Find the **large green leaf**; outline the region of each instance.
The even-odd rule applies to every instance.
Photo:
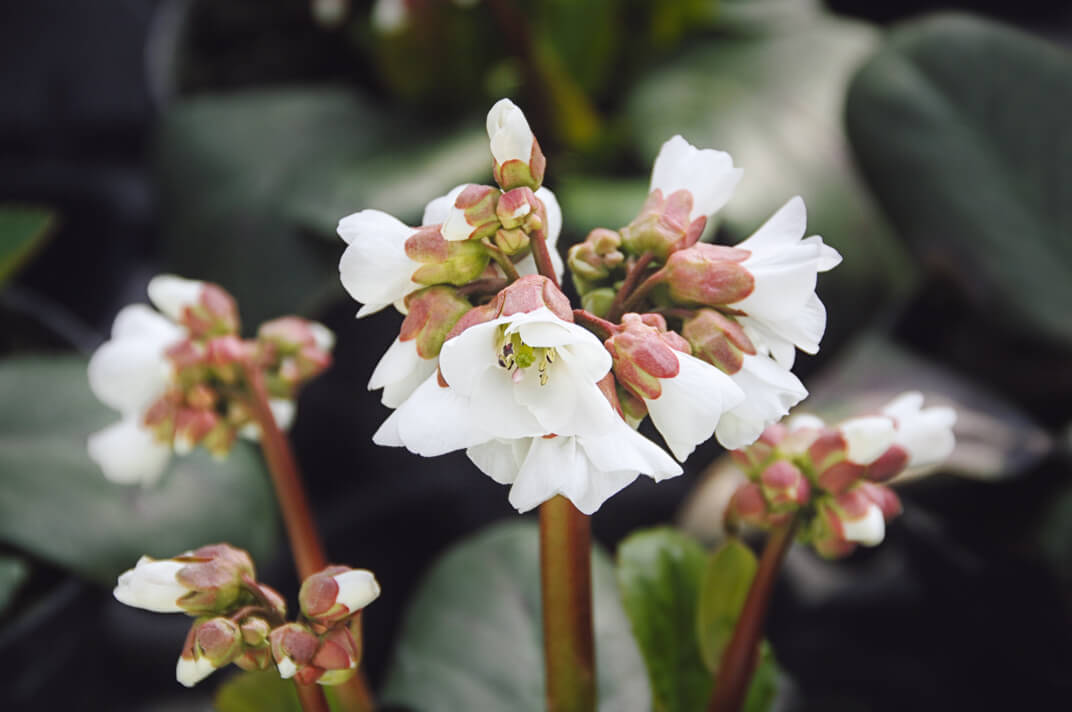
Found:
[[[861,70],[852,85],[847,106],[848,129],[857,155],[880,200],[896,225],[918,252],[946,262],[986,308],[1004,314],[1012,324],[1041,329],[1069,344],[1072,339],[1072,196],[1072,53],[1004,26],[968,16],[944,15],[906,24],[893,31],[885,48]]]
[[[2,615],[7,607],[13,600],[19,588],[25,581],[29,574],[29,570],[24,561],[18,558],[9,556],[0,556],[0,615]]]
[[[51,211],[40,208],[5,204],[0,206],[0,284],[7,280],[29,257],[42,243],[54,225],[55,217]]]
[[[718,214],[735,240],[749,235],[792,196],[802,195],[808,208],[808,234],[820,234],[844,255],[844,264],[821,279],[821,291],[827,298],[831,327],[843,330],[871,315],[868,310],[890,293],[910,283],[910,265],[854,167],[841,121],[845,90],[855,68],[871,54],[880,37],[871,26],[817,17],[795,23],[790,31],[715,38],[687,52],[640,83],[628,98],[627,113],[639,140],[642,158],[652,160],[665,140],[679,133],[695,145],[727,150],[744,172],[732,199]]]
[[[267,558],[276,543],[276,507],[267,476],[253,448],[240,443],[222,464],[202,452],[175,459],[159,487],[146,489],[116,485],[108,482],[86,453],[86,436],[116,419],[115,414],[95,400],[88,387],[85,360],[77,357],[41,357],[10,358],[0,363],[0,466],[0,540],[102,583],[111,584],[117,574],[133,565],[141,554],[164,558],[204,544],[226,541],[249,550],[255,558]]]
[[[634,533],[623,541],[618,550],[617,575],[624,605],[645,661],[652,689],[653,707],[656,712],[689,712],[703,709],[712,693],[712,675],[704,665],[697,637],[697,615],[701,585],[707,561],[705,550],[691,537],[668,527]]]
[[[281,678],[275,667],[263,671],[243,672],[232,668],[233,673],[220,687],[216,693],[213,706],[216,712],[304,712],[293,681]],[[335,712],[340,709],[331,687],[326,685],[323,689],[330,711]]]
[[[313,309],[322,298],[342,294],[336,268],[344,246],[334,235],[338,219],[368,206],[391,211],[404,219],[418,218],[426,201],[469,179],[490,176],[491,163],[485,138],[473,134],[422,141],[418,124],[387,114],[371,100],[338,88],[258,90],[190,99],[175,106],[164,118],[158,141],[166,267],[179,273],[220,283],[237,296],[245,319],[252,324],[274,316]],[[331,240],[311,239],[310,230],[327,235]]]
[[[712,553],[708,560],[701,585],[697,618],[697,632],[701,653],[706,667],[712,672],[717,669],[724,650],[731,638],[758,566],[755,555],[741,540],[735,537],[730,537]]]
[[[541,623],[538,528],[530,522],[497,525],[457,545],[433,567],[409,607],[383,693],[383,700],[426,712],[462,710],[503,710],[540,712],[546,708]],[[593,551],[593,589],[599,707],[606,712],[646,711],[649,698],[643,667],[618,598],[612,567],[603,553]]]

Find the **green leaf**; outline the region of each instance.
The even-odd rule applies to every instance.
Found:
[[[852,85],[847,104],[847,122],[854,149],[881,202],[895,224],[918,252],[943,261],[955,269],[984,306],[1024,329],[1040,329],[1067,344],[1072,342],[1072,322],[1067,313],[1072,300],[1072,134],[1072,55],[1067,50],[999,24],[967,16],[945,15],[905,24],[892,32],[885,48],[859,72]]]
[[[294,682],[282,679],[276,669],[273,667],[267,670],[248,672],[235,672],[217,690],[214,701],[214,709],[218,712],[303,712]],[[324,686],[323,689],[330,711],[337,712],[341,709],[330,686]]]
[[[324,299],[343,295],[336,268],[345,245],[334,235],[339,218],[367,207],[395,212],[401,219],[418,219],[427,201],[470,179],[490,177],[491,164],[486,137],[475,132],[420,141],[420,125],[385,113],[375,102],[339,88],[254,90],[190,99],[175,106],[164,118],[158,141],[164,235],[164,255],[167,268],[187,276],[218,282],[238,298],[246,324],[297,311],[308,314]],[[327,236],[327,240],[312,237],[311,231]]]
[[[880,35],[868,25],[819,17],[784,32],[718,38],[687,52],[640,83],[628,98],[627,114],[639,140],[643,159],[653,160],[663,142],[678,133],[697,146],[726,150],[745,172],[730,202],[718,214],[734,241],[747,237],[791,197],[801,194],[808,208],[808,234],[819,234],[843,254],[844,264],[820,279],[820,289],[829,308],[831,327],[846,331],[872,315],[870,308],[911,282],[911,266],[854,167],[842,125],[843,96],[853,71],[874,50]]]
[[[0,556],[0,615],[2,615],[8,606],[12,603],[18,590],[28,577],[29,569],[22,559],[9,556]]]
[[[541,624],[538,527],[527,521],[494,526],[456,545],[429,572],[408,610],[383,692],[383,701],[427,712],[439,710],[510,710],[514,712],[542,712],[546,708]],[[593,550],[593,592],[599,707],[606,712],[646,711],[649,698],[642,665],[615,589],[613,570],[605,555]]]
[[[708,559],[701,586],[697,619],[697,631],[701,654],[708,670],[713,673],[718,667],[724,650],[732,635],[758,566],[756,558],[751,549],[735,537],[729,537]]]
[[[53,227],[55,220],[54,212],[42,208],[4,204],[0,206],[0,284],[2,284],[20,268],[43,242]]]
[[[697,638],[697,613],[702,580],[707,563],[706,553],[696,540],[668,527],[633,533],[620,544],[617,560],[617,575],[623,603],[632,625],[632,630],[643,655],[651,684],[655,711],[660,712],[691,712],[704,709],[712,690],[712,677],[702,660]]]
[[[117,574],[132,566],[142,554],[165,558],[204,544],[225,541],[249,550],[255,559],[264,560],[276,546],[276,512],[270,484],[254,448],[240,442],[225,462],[218,463],[202,451],[174,459],[160,486],[146,489],[111,484],[87,456],[86,436],[116,420],[117,416],[95,399],[88,388],[85,360],[79,357],[21,357],[0,361],[0,464],[0,540],[108,586],[113,584]]]

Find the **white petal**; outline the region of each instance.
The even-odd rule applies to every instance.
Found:
[[[814,244],[818,246],[819,250],[819,255],[817,267],[819,272],[825,272],[830,270],[839,265],[842,261],[842,257],[836,249],[830,246],[825,244],[820,236],[810,236],[801,241],[806,244]]]
[[[528,163],[531,157],[533,143],[535,139],[522,110],[507,98],[498,101],[488,113],[486,125],[490,143],[490,150],[496,162],[502,164],[515,159]]]
[[[552,191],[545,187],[541,187],[534,192],[544,205],[547,218],[547,224],[545,237],[548,247],[552,253],[552,259],[557,253],[557,241],[563,224],[563,214],[557,198]]]
[[[801,309],[790,318],[782,320],[772,320],[749,316],[741,317],[740,322],[758,349],[766,349],[782,367],[788,369],[792,367],[795,355],[795,347],[809,354],[817,353],[826,325],[826,308],[814,292],[808,298]]]
[[[580,444],[597,470],[606,471],[633,470],[649,476],[658,481],[679,475],[683,472],[682,468],[660,447],[633,429],[611,410],[614,418],[617,422],[606,428],[603,436],[584,436],[578,439]]]
[[[380,360],[373,372],[368,385],[369,390],[383,388],[382,402],[388,407],[397,408],[425,380],[435,371],[438,359],[424,359],[417,353],[416,340],[412,339],[405,341],[396,338]]]
[[[495,439],[467,449],[466,454],[475,465],[484,473],[500,484],[512,484],[516,479],[532,441],[531,437],[522,439],[508,440]]]
[[[184,610],[175,602],[181,597],[188,593],[188,589],[177,580],[176,575],[186,564],[172,560],[155,560],[143,556],[137,563],[135,568],[128,570],[119,576],[113,595],[120,602],[130,606],[161,613],[178,612]]]
[[[908,391],[897,396],[892,401],[882,408],[882,413],[898,421],[910,419],[918,415],[922,408],[924,397],[922,393],[918,391]]]
[[[881,411],[896,421],[896,435],[895,442],[905,448],[909,454],[909,467],[913,467],[941,462],[951,454],[956,443],[952,429],[956,419],[956,411],[947,407],[939,407],[922,409],[923,397],[920,392],[906,392],[896,398]]]
[[[688,190],[693,196],[693,209],[690,215],[690,221],[702,216],[710,216],[722,207],[729,199],[741,175],[741,171],[734,168],[731,156],[727,153],[710,149],[697,149],[678,134],[663,144],[655,161],[651,178],[650,191],[660,189],[665,197],[679,190]]]
[[[566,494],[572,483],[575,488],[577,480],[588,481],[588,461],[583,455],[579,456],[574,438],[568,437],[534,438],[509,494],[508,501],[521,513],[528,511],[558,494]]]
[[[117,340],[129,338],[157,346],[162,350],[186,337],[186,330],[144,304],[133,304],[125,307],[118,313],[112,327],[112,339]]]
[[[369,570],[357,569],[344,572],[333,577],[340,590],[336,597],[336,602],[342,604],[351,612],[362,609],[379,597],[381,590],[376,578]]]
[[[166,390],[172,369],[158,345],[132,338],[123,338],[105,342],[91,357],[88,368],[89,385],[94,394],[104,403],[126,415],[142,412]]]
[[[841,423],[838,427],[846,441],[847,445],[846,457],[850,462],[862,465],[870,464],[887,450],[894,443],[895,433],[893,422],[886,416],[865,416],[851,419]]]
[[[464,241],[470,238],[473,232],[473,227],[468,223],[464,210],[456,207],[452,206],[440,230],[441,235],[448,241]]]
[[[297,667],[293,660],[289,657],[285,657],[283,660],[277,661],[277,669],[282,679],[291,679],[297,672]]]
[[[437,375],[433,374],[389,417],[372,438],[376,444],[394,446],[403,445],[412,452],[427,457],[433,457],[487,441],[491,436],[478,427],[479,420],[474,416],[474,410],[468,399],[460,395],[452,388],[444,388],[439,385]]]
[[[846,540],[859,543],[866,546],[875,546],[883,541],[885,533],[885,522],[880,508],[874,503],[870,504],[864,517],[858,520],[850,521],[842,520],[843,535]]]
[[[158,310],[174,321],[179,320],[185,308],[193,306],[199,302],[204,285],[201,281],[185,279],[174,275],[157,275],[150,280],[147,289],[149,299]]]
[[[308,322],[308,325],[313,335],[313,338],[317,348],[323,351],[331,351],[335,343],[335,336],[333,332],[321,323],[317,322]]]
[[[353,298],[365,305],[359,312],[358,317],[373,313],[402,298],[419,287],[411,278],[419,263],[409,258],[405,252],[405,242],[413,234],[413,230],[388,214],[375,210],[365,210],[343,218],[339,223],[338,234],[349,244],[339,261],[340,278],[344,287]]]
[[[795,196],[788,201],[751,236],[734,247],[751,251],[770,251],[794,245],[803,237],[806,227],[806,207],[801,197]],[[813,249],[808,252],[818,252]]]
[[[728,375],[713,366],[686,354],[677,353],[681,371],[674,378],[660,379],[662,393],[658,399],[644,399],[653,423],[665,440],[671,451],[679,461],[684,461],[697,445],[711,437],[723,413],[739,404],[744,399],[744,394]]]
[[[192,687],[210,675],[217,669],[206,656],[201,656],[196,660],[180,657],[176,667],[176,678],[178,682],[186,687]]]
[[[440,367],[444,380],[462,395],[471,395],[486,369],[497,368],[498,355],[496,351],[498,328],[503,319],[498,319],[472,326],[444,343],[439,356]]]
[[[806,429],[821,429],[825,427],[825,422],[819,417],[809,413],[800,413],[794,415],[787,420],[785,424],[787,428],[790,432]]]
[[[445,222],[458,196],[470,184],[464,183],[453,188],[446,194],[430,201],[425,208],[421,224],[426,226],[431,225],[441,224]]]
[[[789,410],[807,396],[807,391],[796,376],[767,357],[745,354],[742,368],[731,377],[744,393],[745,398],[741,403],[727,411],[720,420],[716,429],[716,435],[720,443],[729,450],[737,449],[750,444],[758,438],[766,427],[788,414]]]
[[[108,480],[121,484],[132,484],[139,483],[147,485],[155,483],[164,471],[170,456],[170,447],[158,441],[148,429],[141,427],[136,419],[132,417],[118,422],[89,436],[87,445],[89,457],[99,466]]]

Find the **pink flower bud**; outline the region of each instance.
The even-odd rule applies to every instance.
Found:
[[[622,320],[622,330],[605,341],[605,345],[614,360],[614,372],[619,382],[637,396],[652,399],[660,398],[662,387],[659,379],[673,378],[680,371],[679,360],[673,351],[678,350],[688,353],[687,342],[682,350],[681,337],[673,332],[660,332],[656,327],[645,324],[642,317],[636,314],[625,314]]]
[[[729,247],[700,243],[673,253],[667,260],[663,279],[668,286],[671,298],[678,303],[723,306],[744,299],[754,288],[753,276],[740,264],[750,255],[747,251]]]
[[[744,354],[757,355],[756,348],[737,321],[713,309],[699,309],[692,317],[685,320],[681,332],[683,337],[688,340],[695,355],[730,374],[738,372],[744,364]]]
[[[499,227],[499,220],[496,209],[501,192],[493,187],[472,184],[466,187],[457,197],[454,204],[440,230],[444,239],[450,242],[481,239],[493,235]]]
[[[407,315],[402,325],[399,336],[400,341],[415,340],[418,355],[424,359],[432,359],[438,356],[442,345],[457,323],[472,307],[469,301],[452,288],[443,286],[435,286],[416,291],[406,298]]]
[[[812,521],[808,537],[817,553],[827,558],[838,558],[846,556],[856,549],[856,544],[845,538],[840,513],[830,498],[823,498],[816,504],[816,514]]]
[[[867,467],[864,476],[872,482],[887,482],[902,472],[907,466],[910,460],[909,452],[902,446],[895,443]]]
[[[523,186],[535,190],[540,187],[546,166],[546,160],[520,108],[507,99],[502,99],[493,106],[487,117],[487,131],[494,162],[493,172],[496,182],[506,191]]]
[[[380,595],[380,587],[373,574],[365,569],[356,570],[343,566],[330,566],[304,580],[299,595],[299,600],[302,611],[305,616],[316,623],[325,626],[331,626],[344,620],[374,601]]]
[[[769,463],[774,454],[775,450],[786,436],[787,432],[785,426],[776,423],[767,427],[756,441],[747,447],[731,451],[731,455],[736,463],[745,470],[745,474],[755,474]]]
[[[543,207],[533,191],[527,187],[519,187],[503,193],[499,198],[496,208],[496,215],[503,228],[510,230],[521,227],[531,215],[540,213]]]
[[[214,410],[183,408],[177,412],[175,419],[173,448],[177,454],[185,454],[190,452],[220,424],[220,417]]]
[[[239,317],[236,303],[233,297],[219,286],[198,281],[185,279],[171,275],[159,275],[151,280],[148,286],[149,298],[158,309],[174,321],[186,327],[195,338],[238,332],[239,326]]]
[[[693,209],[693,196],[689,190],[677,190],[664,197],[663,190],[656,188],[650,193],[637,218],[621,230],[622,243],[630,253],[637,255],[650,252],[660,261],[665,261],[674,252],[694,245],[702,233],[708,219],[705,215],[689,220]]]
[[[574,320],[572,309],[568,298],[548,278],[541,275],[528,275],[519,279],[499,292],[491,303],[490,316],[487,320],[520,313],[529,313],[545,307],[562,320],[569,322]]]
[[[599,228],[589,233],[585,241],[571,246],[568,255],[568,263],[575,280],[579,278],[591,282],[602,280],[610,276],[611,272],[624,264],[625,256],[619,249],[622,243],[619,233],[603,228]]]
[[[318,671],[316,682],[322,685],[337,685],[349,680],[355,674],[361,658],[361,648],[348,626],[338,626],[322,634],[320,645],[312,661],[312,667]]]
[[[761,527],[769,526],[771,513],[767,502],[759,485],[749,482],[740,486],[733,494],[727,507],[725,516],[728,523],[739,522]]]
[[[411,281],[428,286],[438,284],[451,284],[459,286],[478,278],[488,266],[490,256],[486,248],[478,241],[449,241],[444,238],[438,225],[421,227],[405,241],[405,252],[410,259],[421,264],[412,274]]]
[[[311,664],[319,646],[319,638],[305,625],[298,623],[289,623],[273,629],[269,637],[272,654],[281,677],[285,679],[298,676],[299,681],[306,683],[313,682],[320,671],[313,670],[314,680],[307,680],[308,675],[305,671]]]
[[[247,552],[223,543],[203,547],[175,558],[174,561],[184,564],[176,575],[177,580],[189,589],[189,593],[178,601],[182,609],[193,615],[203,615],[227,610],[239,597],[243,589],[244,580],[255,578],[254,565]]]
[[[760,485],[764,495],[772,511],[777,513],[790,512],[806,505],[809,501],[811,490],[809,482],[802,472],[795,465],[783,460],[779,460],[768,466],[760,475]]]

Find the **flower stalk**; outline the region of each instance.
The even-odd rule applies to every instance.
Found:
[[[540,557],[547,702],[549,712],[591,712],[596,709],[594,638],[592,612],[590,520],[565,497],[558,495],[540,505]]]
[[[754,578],[730,642],[724,651],[716,675],[714,690],[706,712],[736,712],[742,708],[758,661],[760,642],[762,638],[763,626],[775,582],[782,563],[793,541],[799,522],[799,516],[795,516],[787,522],[772,529],[769,535]]]
[[[305,579],[326,567],[328,563],[324,548],[319,536],[302,482],[299,468],[288,439],[279,427],[271,410],[263,373],[256,365],[246,361],[244,366],[249,392],[250,408],[261,432],[260,442],[269,469],[295,563],[300,579]],[[336,694],[342,708],[348,712],[371,712],[374,708],[373,699],[360,669],[348,682],[336,686]],[[318,685],[296,685],[304,712],[327,712],[328,707],[322,691]],[[352,629],[360,632],[360,612],[354,616]]]
[[[607,315],[607,319],[613,323],[619,322],[626,309],[626,301],[641,282],[643,275],[654,258],[654,254],[649,251],[641,255],[629,270],[621,287],[616,294]]]

